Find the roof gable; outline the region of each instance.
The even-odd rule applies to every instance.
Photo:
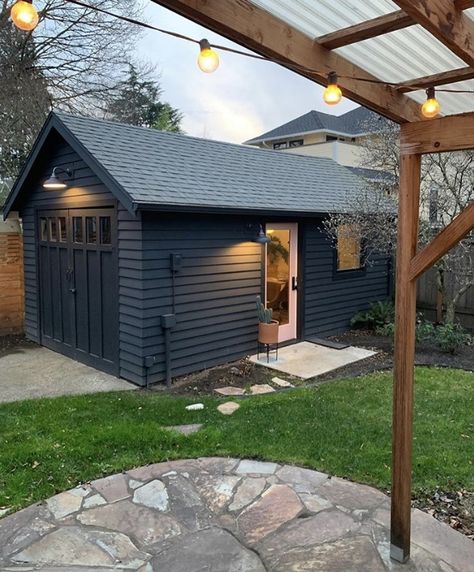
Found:
[[[115,196],[131,211],[142,209],[206,212],[245,212],[309,214],[346,211],[352,202],[351,198],[361,190],[362,181],[348,170],[330,159],[291,154],[208,140],[112,122],[55,112],[50,117],[35,146],[24,170],[14,187],[7,202],[8,213],[14,204],[32,165],[37,158],[49,129],[56,129],[91,167]]]

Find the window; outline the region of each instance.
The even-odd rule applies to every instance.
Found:
[[[82,243],[83,241],[82,217],[73,217],[73,242],[78,243]]]
[[[303,146],[304,141],[303,139],[299,139],[297,140],[293,140],[289,142],[289,147],[292,148],[296,147]]]
[[[274,143],[273,145],[273,149],[276,150],[288,148],[288,142],[286,141],[282,142]]]
[[[86,241],[88,244],[92,244],[96,243],[97,239],[96,218],[97,217],[86,217]]]
[[[67,240],[66,219],[65,217],[60,217],[58,218],[59,228],[59,240],[62,242],[66,242]]]
[[[100,217],[100,243],[106,245],[111,245],[111,219],[108,215],[104,217]]]
[[[48,218],[42,217],[41,216],[40,223],[40,240],[43,241],[47,241],[48,239],[47,219]]]
[[[50,237],[50,241],[55,242],[58,240],[57,226],[57,222],[56,218],[52,217],[53,218],[49,218]]]
[[[338,227],[337,238],[337,270],[340,271],[361,269],[361,243],[360,230],[358,226],[354,224],[343,224]]]

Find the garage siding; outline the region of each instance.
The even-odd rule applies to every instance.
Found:
[[[172,333],[172,361],[173,375],[179,375],[227,362],[255,352],[257,329],[256,322],[255,297],[262,292],[262,246],[250,241],[252,233],[241,219],[212,217],[161,217],[148,215],[143,220],[143,288],[140,301],[143,309],[143,356],[156,356],[157,362],[149,371],[149,382],[164,380],[164,342],[160,319],[163,314],[173,313],[172,276],[170,261],[171,253],[182,256],[182,267],[175,275],[175,307],[177,324]],[[132,284],[122,280],[122,288],[133,296]]]
[[[385,299],[389,296],[390,276],[388,260],[384,257],[377,257],[367,266],[366,271],[358,274],[349,272],[345,273],[335,273],[335,250],[327,236],[322,231],[321,220],[316,223],[305,223],[304,228],[304,262],[303,266],[304,302],[304,336],[316,335],[321,337],[347,330],[350,326],[350,320],[357,311],[367,309],[371,302]]]

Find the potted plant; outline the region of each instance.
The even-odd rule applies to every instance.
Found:
[[[279,323],[278,321],[272,319],[273,311],[271,308],[266,308],[261,301],[260,296],[257,296],[256,304],[258,317],[259,321],[258,338],[259,343],[269,345],[278,343]]]

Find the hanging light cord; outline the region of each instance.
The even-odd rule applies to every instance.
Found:
[[[160,28],[148,23],[96,6],[91,5],[81,0],[64,0],[67,2],[108,16],[137,26],[151,30],[179,39],[200,45],[202,40],[199,40],[180,33]],[[221,45],[213,45],[213,47],[219,50],[257,60],[272,62],[308,76],[328,77],[328,70],[322,71],[304,66],[282,59],[268,57]],[[370,77],[363,77],[338,74],[339,78],[349,79],[355,81],[388,86],[397,89],[401,89],[405,88],[413,91],[424,90],[426,86],[420,86],[410,83],[398,83],[385,81]],[[437,88],[437,92],[464,94],[474,94],[474,90],[453,89],[445,88]]]

